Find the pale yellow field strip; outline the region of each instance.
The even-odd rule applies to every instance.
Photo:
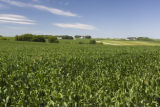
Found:
[[[118,45],[122,46],[129,45],[134,45],[147,46],[160,46],[160,43],[147,42],[143,41],[113,41],[105,40],[107,41],[103,40],[105,41],[96,41],[97,43],[101,43],[105,45]]]

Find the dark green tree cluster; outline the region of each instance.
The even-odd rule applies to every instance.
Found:
[[[77,39],[81,39],[79,38],[86,39],[91,39],[91,36],[89,35],[84,36],[78,35],[73,36]]]
[[[36,35],[38,36],[42,36],[46,39],[49,39],[51,37],[56,37],[56,38],[60,36],[56,35]]]
[[[81,35],[75,35],[75,39],[76,37],[78,39],[82,37]]]
[[[63,38],[61,39],[73,39],[73,37],[68,35],[64,35],[62,36],[58,36]]]
[[[138,37],[137,40],[146,41],[152,41],[152,39],[147,37]]]
[[[90,39],[89,44],[96,44],[96,40],[91,40]]]
[[[9,37],[0,37],[0,40],[9,40]]]
[[[27,41],[40,42],[45,42],[45,37],[40,35],[26,34],[22,34],[24,35],[17,35],[15,38],[16,41]]]
[[[58,39],[56,38],[58,37],[51,36],[49,37],[48,38],[48,42],[51,43],[59,43]]]
[[[85,39],[91,39],[91,36],[89,35],[84,36]]]
[[[37,35],[39,36],[33,36],[33,37],[32,41],[35,42],[45,42],[45,38],[43,36]]]
[[[55,37],[58,39],[58,38],[65,39],[73,39],[73,37],[68,35],[39,35],[42,36],[46,39],[50,39],[48,38],[52,37],[50,38]]]
[[[146,37],[129,37],[126,39],[130,40],[134,40],[145,41],[152,41],[153,39]]]

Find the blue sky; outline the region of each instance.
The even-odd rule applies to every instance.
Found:
[[[93,37],[114,38],[125,38],[131,36],[145,36],[153,38],[160,38],[160,0],[0,0],[0,35],[13,36],[17,34],[31,33],[36,34],[46,34],[59,35],[63,34],[74,35],[78,34],[83,35],[92,35]]]

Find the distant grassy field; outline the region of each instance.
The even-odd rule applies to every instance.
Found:
[[[28,42],[20,42],[12,40],[0,40],[0,107],[46,107],[111,107],[158,107],[160,104],[160,46],[154,46],[108,46],[100,44],[88,44],[88,40],[60,40],[59,44]],[[85,44],[79,44],[79,42],[83,42]]]
[[[104,44],[105,45],[114,45],[125,46],[126,45],[131,46],[135,45],[148,46],[160,46],[160,41],[159,40],[147,41],[138,41],[134,40],[136,41],[132,40],[134,41],[128,40],[121,40],[107,39],[101,39],[96,41],[99,43],[100,43],[100,42]]]

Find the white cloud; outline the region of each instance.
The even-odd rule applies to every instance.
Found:
[[[58,9],[54,8],[50,8],[42,5],[33,5],[33,7],[41,10],[47,11],[53,14],[61,15],[68,16],[77,16],[77,15],[70,12],[65,11]]]
[[[12,0],[0,0],[1,1],[9,4],[12,5],[20,7],[24,7],[28,5],[27,4],[20,2]]]
[[[94,26],[85,24],[77,23],[73,24],[69,24],[57,23],[58,24],[54,24],[54,26],[62,27],[63,28],[67,28],[80,29],[92,30],[96,29]]]
[[[0,0],[1,1],[2,1],[11,5],[17,6],[20,7],[29,7],[36,8],[37,9],[46,11],[51,13],[54,14],[66,16],[73,16],[71,17],[79,16],[71,12],[65,11],[55,8],[53,8],[42,5],[27,4],[25,3],[12,0]]]
[[[0,23],[11,23],[24,24],[35,24],[33,20],[31,20],[24,16],[12,14],[0,14]]]

